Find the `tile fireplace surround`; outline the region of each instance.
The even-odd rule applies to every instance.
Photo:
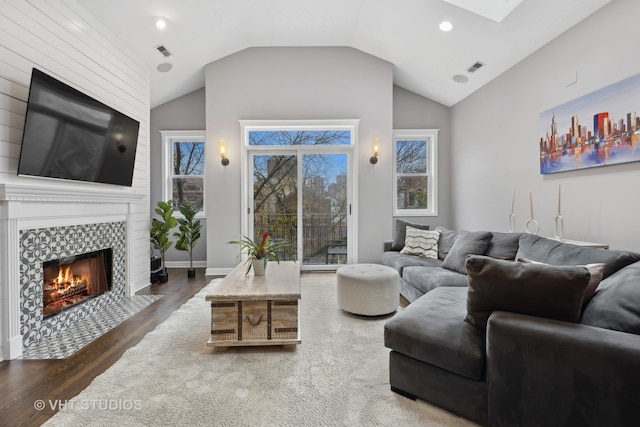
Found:
[[[0,309],[2,355],[5,360],[20,357],[24,348],[65,329],[76,321],[100,310],[107,309],[112,304],[131,294],[127,266],[131,264],[132,254],[128,249],[131,245],[132,206],[146,196],[124,191],[80,190],[28,185],[0,184],[0,286],[1,292]],[[113,283],[110,291],[85,303],[73,307],[47,319],[43,319],[42,308],[42,285],[43,261],[89,252],[105,248],[113,248]]]

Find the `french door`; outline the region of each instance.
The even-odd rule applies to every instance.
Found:
[[[272,239],[284,240],[289,248],[280,254],[280,260],[296,258],[303,270],[332,270],[343,264],[353,262],[355,250],[354,243],[353,207],[351,203],[353,185],[352,178],[353,145],[307,144],[277,145],[273,144],[255,145],[247,144],[246,192],[246,235],[256,237],[267,230]],[[306,132],[318,140],[318,130],[303,130],[298,129],[273,132],[289,132],[288,138],[303,138],[292,133]]]

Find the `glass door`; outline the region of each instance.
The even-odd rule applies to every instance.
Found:
[[[302,154],[302,257],[303,265],[317,265],[343,264],[347,263],[348,235],[347,221],[348,217],[347,182],[347,154]]]
[[[297,257],[298,237],[298,156],[294,154],[254,154],[252,158],[253,170],[253,205],[252,238],[259,240],[263,232],[269,232],[272,241],[282,240],[288,243],[287,250],[279,254],[280,260],[289,260]]]
[[[346,264],[357,258],[353,243],[355,235],[351,202],[354,191],[352,176],[357,121],[305,122],[273,122],[241,121],[246,169],[243,175],[245,200],[243,206],[248,214],[247,221],[243,221],[243,231],[253,238],[259,238],[261,233],[268,231],[273,238],[287,242],[288,250],[280,256],[280,260],[288,260],[294,256],[304,270],[335,270],[339,264]]]

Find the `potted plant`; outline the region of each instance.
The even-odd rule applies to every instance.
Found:
[[[188,277],[191,278],[195,277],[195,270],[193,266],[193,249],[201,236],[201,223],[199,219],[194,219],[198,211],[193,208],[190,203],[186,202],[179,207],[180,212],[184,218],[178,218],[179,230],[173,234],[177,239],[175,246],[176,249],[182,251],[188,251],[189,255],[190,266],[188,270]]]
[[[259,276],[264,275],[267,265],[267,261],[272,260],[279,262],[279,252],[287,253],[287,245],[286,241],[272,241],[268,232],[264,231],[261,235],[260,240],[256,241],[246,236],[241,236],[240,240],[233,240],[228,242],[228,244],[236,244],[240,246],[240,252],[239,256],[244,253],[249,257],[246,262],[248,266],[245,274],[248,275],[253,266],[254,271],[254,275]]]
[[[155,211],[161,218],[153,218],[150,230],[150,241],[154,248],[160,251],[162,264],[162,271],[160,274],[160,282],[163,283],[167,282],[168,276],[167,270],[165,264],[165,253],[172,245],[169,235],[170,230],[178,224],[177,219],[173,217],[172,200],[167,201],[158,201]]]

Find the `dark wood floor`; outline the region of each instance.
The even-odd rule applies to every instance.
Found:
[[[142,290],[138,294],[164,295],[165,296],[65,360],[15,360],[0,362],[0,426],[39,426],[58,411],[50,408],[58,403],[70,400],[90,384],[92,380],[106,370],[119,359],[126,350],[134,346],[149,332],[165,320],[178,308],[213,279],[212,275],[204,277],[204,269],[198,269],[196,279],[187,279],[186,269],[171,269],[169,272],[170,282],[163,284],[156,283]],[[40,410],[36,409],[40,402],[44,402],[44,409]]]

